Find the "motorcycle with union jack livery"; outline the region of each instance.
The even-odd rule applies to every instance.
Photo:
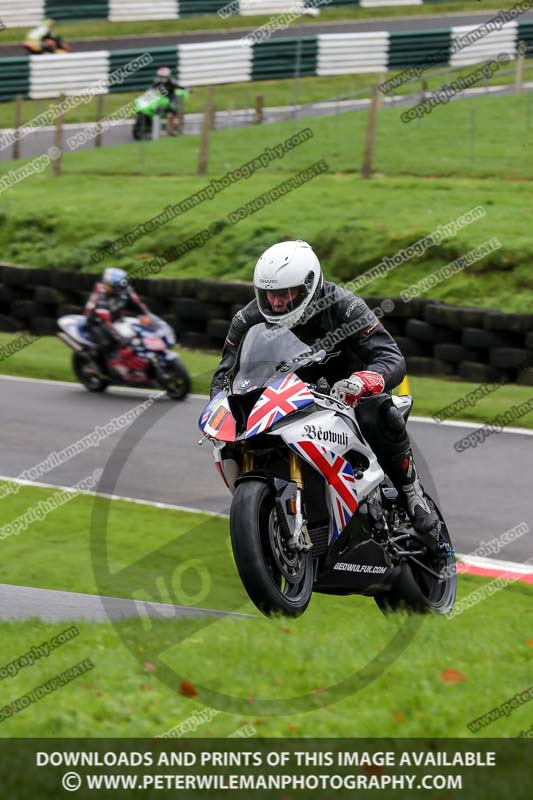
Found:
[[[314,592],[339,595],[359,594],[373,597],[383,612],[404,608],[419,612],[449,613],[454,605],[456,589],[455,557],[448,530],[437,506],[429,496],[440,519],[444,552],[436,556],[415,532],[394,488],[361,432],[354,409],[329,395],[329,387],[323,378],[311,384],[309,378],[329,354],[305,344],[289,329],[259,324],[252,327],[241,344],[235,366],[226,377],[224,386],[200,415],[201,443],[212,441],[216,468],[233,496],[230,515],[231,542],[238,572],[251,601],[265,614],[302,615]],[[392,398],[407,421],[413,402],[409,395]]]

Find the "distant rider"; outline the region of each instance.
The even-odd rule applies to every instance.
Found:
[[[362,298],[331,282],[324,282],[320,261],[308,243],[301,241],[286,241],[270,247],[257,262],[254,275],[255,299],[233,317],[225,343],[221,361],[212,379],[211,398],[226,387],[237,358],[239,346],[248,330],[258,323],[289,327],[306,345],[312,345],[336,331],[338,342],[327,348],[328,358],[316,367],[317,377],[324,377],[332,387],[331,394],[356,409],[357,418],[365,437],[374,451],[382,468],[394,484],[416,531],[423,536],[427,545],[433,550],[438,537],[439,521],[420,484],[404,419],[392,402],[390,391],[401,383],[406,373],[405,361],[396,343]]]
[[[186,88],[180,85],[176,79],[172,77],[171,69],[167,67],[162,67],[157,70],[156,76],[153,82],[153,88],[169,99],[170,105],[169,109],[171,120],[171,131],[177,130],[179,123],[179,114],[180,104],[179,93],[186,92]]]
[[[53,33],[54,20],[50,19],[45,19],[37,26],[28,32],[24,44],[33,52],[37,54],[42,53],[55,53],[58,49],[62,49],[64,45],[63,39]]]
[[[109,268],[104,271],[102,280],[96,283],[92,293],[85,307],[84,313],[87,318],[87,327],[89,335],[99,346],[102,352],[110,352],[114,350],[119,350],[121,355],[126,358],[132,357],[133,353],[128,344],[118,332],[114,324],[126,315],[142,317],[150,314],[149,310],[130,286],[127,274],[123,269]]]

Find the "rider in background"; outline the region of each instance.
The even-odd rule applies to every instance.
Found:
[[[120,335],[116,329],[114,324],[126,315],[144,317],[150,314],[149,310],[129,284],[127,273],[121,269],[109,268],[104,271],[102,280],[96,283],[84,310],[84,314],[87,318],[87,327],[90,337],[96,342],[103,352],[115,350],[120,350],[120,354],[126,359],[134,355],[127,342]]]
[[[433,545],[439,536],[439,519],[427,501],[420,483],[404,418],[392,402],[391,391],[401,383],[406,373],[405,361],[397,344],[362,298],[331,282],[324,282],[320,261],[308,243],[301,241],[286,241],[269,248],[257,262],[254,275],[255,299],[234,316],[224,346],[221,361],[213,377],[210,394],[212,398],[220,391],[228,388],[232,370],[236,363],[240,343],[249,329],[259,323],[290,328],[306,345],[313,345],[331,335],[332,345],[326,347],[328,358],[316,368],[332,387],[331,394],[354,408],[362,432],[375,453],[382,468],[394,485],[416,531],[427,538],[428,547]]]
[[[172,77],[171,69],[167,67],[162,67],[157,70],[156,76],[153,82],[153,88],[157,90],[163,95],[168,97],[170,104],[171,128],[171,134],[176,131],[179,125],[179,98],[177,92],[187,92],[186,88],[180,85],[178,81]]]
[[[54,53],[58,50],[64,48],[64,43],[61,37],[54,34],[53,31],[54,20],[50,19],[45,19],[37,26],[28,32],[24,44],[27,49],[36,54],[49,53]]]

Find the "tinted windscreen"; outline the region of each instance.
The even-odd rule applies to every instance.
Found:
[[[307,362],[311,353],[310,348],[304,343],[287,327],[272,328],[263,323],[252,327],[247,334],[239,354],[238,370],[233,380],[232,390],[234,394],[245,394],[255,389],[267,386]]]

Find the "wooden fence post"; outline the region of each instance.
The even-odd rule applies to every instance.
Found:
[[[255,111],[254,116],[252,120],[252,124],[260,124],[263,122],[264,102],[264,96],[259,94],[256,98],[255,107]]]
[[[377,102],[377,111],[383,106],[384,102],[384,96],[385,98],[384,92],[378,91]],[[382,73],[379,78],[378,85],[380,85],[387,80],[387,73]]]
[[[516,64],[515,91],[516,94],[522,94],[523,90],[524,74],[525,54],[527,47],[526,43],[521,40],[518,44],[518,48]]]
[[[98,94],[96,100],[96,130],[95,147],[98,148],[102,147],[103,135],[103,131],[100,124],[102,119],[104,115],[104,102],[105,94]]]
[[[54,178],[55,177],[60,177],[61,173],[62,161],[63,127],[63,112],[58,114],[56,120],[54,142],[55,148],[59,151],[59,155],[53,159],[52,168]],[[59,103],[61,104],[65,98],[62,94],[59,99]]]
[[[213,126],[214,116],[214,104],[215,88],[212,84],[208,89],[203,121],[201,138],[199,162],[198,167],[198,175],[206,175],[209,158],[209,151],[211,132]]]
[[[379,104],[379,97],[380,92],[378,82],[374,86],[370,105],[366,133],[362,168],[361,173],[362,178],[367,179],[371,178],[372,171],[373,157],[376,129],[377,115]]]
[[[20,158],[20,140],[18,136],[19,131],[22,125],[22,97],[20,94],[16,96],[14,129],[15,129],[15,139],[13,143],[13,148],[12,157],[15,161]]]

